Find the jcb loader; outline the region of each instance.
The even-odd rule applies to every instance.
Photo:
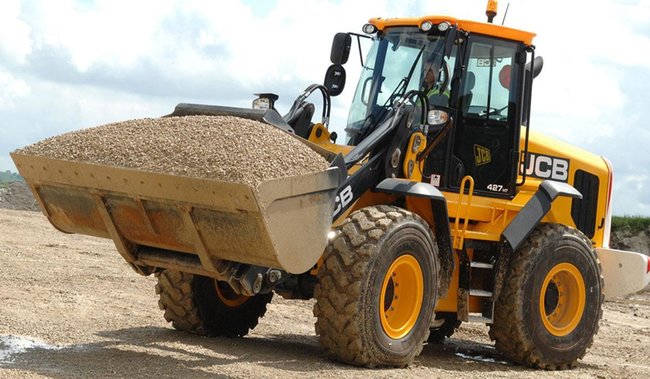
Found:
[[[263,182],[259,187],[18,154],[11,155],[51,223],[60,231],[112,238],[120,254],[139,274],[158,276],[157,292],[166,318],[177,329],[208,336],[245,336],[264,314],[273,294],[296,299],[315,298],[316,332],[324,349],[335,359],[359,366],[408,366],[427,343],[441,342],[463,322],[487,323],[498,350],[516,362],[548,370],[572,367],[591,345],[601,317],[603,299],[640,290],[650,282],[649,263],[645,255],[608,249],[611,215],[612,167],[606,159],[531,131],[530,114],[532,82],[542,68],[542,59],[535,57],[534,34],[497,25],[440,16],[416,18],[371,19],[361,34],[340,33],[335,36],[325,83],[309,86],[283,118],[274,108],[275,94],[262,94],[254,103],[256,110],[180,103],[171,115],[232,115],[258,120],[291,133],[332,162],[330,169],[318,173]],[[345,68],[354,40],[369,39],[371,47],[365,59],[359,51],[362,70],[351,107],[342,145],[328,129],[330,99],[345,89]],[[312,123],[314,107],[306,98],[316,90],[323,95],[323,122]]]

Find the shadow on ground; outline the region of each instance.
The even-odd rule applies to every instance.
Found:
[[[279,370],[291,376],[310,373],[350,374],[390,376],[399,375],[400,371],[384,370],[379,373],[330,361],[319,347],[317,337],[292,334],[280,334],[262,337],[253,335],[242,339],[218,338],[206,338],[157,327],[138,327],[97,333],[104,341],[85,344],[65,346],[55,349],[36,347],[17,352],[0,364],[5,369],[26,371],[54,378],[85,377],[190,377],[194,378],[211,377],[221,374],[225,376],[277,376]],[[455,339],[451,339],[442,345],[427,345],[413,367],[416,371],[405,371],[404,374],[425,373],[428,368],[440,371],[462,372],[475,371],[492,373],[517,371],[523,373],[531,369],[514,365],[503,357],[490,345]]]

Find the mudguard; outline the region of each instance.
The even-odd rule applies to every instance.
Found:
[[[572,186],[566,183],[549,180],[545,180],[540,185],[538,190],[507,227],[502,234],[505,239],[510,246],[512,251],[516,251],[521,244],[535,228],[550,209],[553,201],[559,196],[564,196],[581,199],[582,195],[579,191]]]
[[[447,206],[446,200],[438,188],[428,183],[422,182],[415,182],[405,179],[387,178],[382,181],[375,187],[375,191],[393,194],[403,196],[410,196],[430,199],[435,227],[434,233],[438,249],[438,253],[442,264],[446,269],[442,271],[441,283],[445,283],[441,286],[441,296],[445,295],[450,278],[454,268],[453,257],[453,253]]]

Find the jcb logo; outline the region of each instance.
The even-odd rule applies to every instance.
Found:
[[[528,159],[521,162],[520,173],[525,172],[527,176],[543,179],[550,179],[558,181],[566,182],[568,181],[570,161],[565,159],[538,154],[528,153]]]
[[[474,147],[474,151],[475,165],[478,166],[486,164],[491,162],[491,154],[490,150],[482,146],[475,144]]]
[[[335,201],[335,209],[333,214],[335,218],[340,211],[346,207],[353,199],[353,194],[351,186],[348,185],[336,196]]]

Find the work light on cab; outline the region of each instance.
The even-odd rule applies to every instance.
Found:
[[[433,26],[433,24],[429,21],[425,21],[420,25],[420,29],[425,32],[427,32],[431,30]]]
[[[451,26],[452,25],[448,22],[441,22],[437,27],[440,32],[444,32],[448,30]]]
[[[362,27],[362,31],[367,34],[373,34],[377,32],[377,27],[371,24],[366,24]]]

